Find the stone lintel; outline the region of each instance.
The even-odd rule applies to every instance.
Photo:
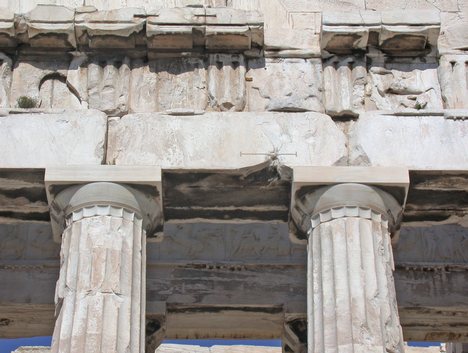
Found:
[[[65,219],[67,215],[81,207],[96,206],[114,206],[126,208],[138,212],[143,219],[143,225],[149,238],[156,238],[162,229],[163,219],[161,197],[162,193],[161,178],[161,168],[157,166],[137,166],[133,167],[100,165],[98,166],[71,166],[47,168],[45,174],[45,186],[51,217],[51,223],[54,240],[60,242],[62,233],[64,229]],[[110,194],[105,194],[103,190],[108,190]]]
[[[379,213],[387,220],[391,231],[398,229],[409,188],[409,173],[407,169],[402,167],[333,167],[293,167],[293,176],[291,196],[290,219],[291,236],[293,240],[303,241],[311,226],[311,220],[320,213],[331,211],[332,214],[335,209],[342,208],[342,215],[361,216],[360,210],[367,210]]]

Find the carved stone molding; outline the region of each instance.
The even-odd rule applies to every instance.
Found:
[[[142,226],[147,233],[148,237],[155,237],[162,228],[161,179],[161,171],[159,167],[131,167],[109,166],[95,166],[81,167],[50,168],[46,169],[45,182],[47,195],[50,208],[52,229],[55,241],[60,242],[62,233],[66,226],[65,221],[71,214],[73,219],[84,216],[89,217],[103,215],[122,217],[127,211],[135,213],[143,221]]]
[[[293,171],[291,218],[292,237],[297,240],[304,239],[311,229],[311,225],[314,227],[323,222],[345,217],[361,217],[367,219],[388,221],[390,232],[394,233],[399,227],[409,185],[409,178],[408,171],[404,168],[362,167],[295,167]]]

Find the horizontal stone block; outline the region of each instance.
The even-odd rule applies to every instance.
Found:
[[[28,41],[32,47],[53,47],[51,48],[63,47],[67,48],[76,47],[75,32],[74,23],[75,11],[69,8],[63,6],[47,5],[39,5],[25,15],[27,27]]]
[[[14,39],[15,33],[14,12],[9,8],[1,7],[2,3],[0,1],[0,46],[3,47],[15,46],[16,42],[15,37]]]
[[[164,168],[191,168],[196,169],[221,168],[232,169],[255,165],[270,159],[278,160],[283,165],[332,165],[347,155],[345,136],[327,115],[316,113],[225,113],[210,113],[192,116],[175,116],[160,114],[135,114],[110,119],[107,160],[110,164],[133,165],[159,165]]]
[[[411,169],[431,169],[435,170],[454,169],[462,170],[468,168],[468,130],[466,124],[463,120],[446,119],[442,113],[417,113],[397,114],[381,112],[369,112],[360,116],[350,131],[349,142],[350,163],[358,165],[387,166],[405,166]]]
[[[104,152],[107,124],[107,119],[104,113],[94,110],[72,111],[42,111],[38,114],[24,110],[24,114],[17,110],[14,114],[8,114],[8,110],[0,112],[0,166],[7,168],[43,168],[49,166],[54,166],[74,164],[101,164],[104,158]]]
[[[81,45],[88,46],[92,48],[133,48],[136,44],[135,34],[143,30],[145,23],[145,19],[146,13],[144,9],[138,8],[123,8],[118,10],[100,11],[77,13],[75,19],[76,34],[78,41]]]

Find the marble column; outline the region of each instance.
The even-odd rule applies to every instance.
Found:
[[[56,289],[57,318],[52,341],[52,353],[81,352],[85,353],[100,352],[135,353],[144,352],[145,296],[145,232],[143,228],[143,212],[136,198],[129,188],[115,183],[98,182],[65,190],[68,194],[69,201],[63,212],[65,219],[65,229],[62,236],[60,274]]]
[[[309,201],[310,223],[308,234],[308,310],[308,353],[349,353],[390,352],[399,353],[404,351],[402,332],[399,320],[393,276],[394,269],[390,231],[395,226],[395,216],[388,210],[398,208],[396,200],[389,194],[374,187],[351,183],[337,185],[320,189]]]

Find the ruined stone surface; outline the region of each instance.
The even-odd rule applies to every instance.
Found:
[[[438,71],[439,79],[442,91],[442,96],[444,103],[444,107],[453,109],[462,108],[468,108],[468,55],[443,55],[440,60],[440,64]]]
[[[468,140],[468,132],[464,121],[447,119],[440,114],[433,115],[415,114],[402,115],[387,113],[369,112],[361,116],[351,129],[349,137],[349,153],[350,163],[358,165],[391,166],[406,166],[412,169],[466,169],[468,165],[468,157],[466,153]]]
[[[105,206],[95,206],[75,211],[67,221],[67,227],[63,234],[61,250],[61,263],[60,276],[57,284],[55,302],[59,310],[52,341],[51,353],[84,351],[105,352],[111,350],[119,353],[128,352],[143,352],[144,332],[142,328],[144,321],[144,280],[146,268],[144,258],[146,240],[142,228],[142,221],[135,213],[120,209],[116,210],[109,206],[107,214]]]
[[[203,60],[196,58],[178,59],[162,59],[154,61],[154,70],[157,75],[157,88],[156,93],[157,111],[162,111],[181,108],[199,110],[205,110],[208,102],[206,69]]]
[[[87,69],[87,78],[89,106],[91,108],[98,109],[108,114],[115,115],[122,115],[128,111],[131,72],[130,67],[130,61],[128,57],[120,58],[113,57],[102,60],[96,59],[90,60]]]
[[[2,4],[0,1],[0,44],[4,47],[13,46],[16,44],[14,39],[15,33],[14,13],[11,9],[6,7],[6,4]]]
[[[273,113],[207,113],[203,115],[183,116],[156,114],[134,114],[110,120],[107,160],[109,164],[134,165],[160,165],[167,168],[224,168],[231,169],[254,165],[263,162],[276,155],[282,164],[291,165],[332,165],[346,155],[345,136],[327,115],[316,113],[303,113],[297,114]],[[257,152],[261,155],[250,155]],[[280,155],[284,153],[293,155]]]
[[[9,115],[0,114],[0,159],[2,167],[27,168],[41,168],[54,165],[83,164],[99,164],[103,161],[107,124],[106,115],[96,110],[76,111],[44,111],[40,114],[35,114],[31,111],[24,110]]]
[[[421,67],[411,64],[389,64],[384,65],[378,65],[372,66],[369,70],[368,84],[366,89],[367,93],[366,110],[392,110],[396,111],[412,109],[413,110],[419,110],[442,109],[443,107],[440,86],[438,80],[436,65],[421,65]]]
[[[291,112],[310,111],[323,112],[322,97],[322,64],[320,60],[316,59],[258,59],[256,60],[250,60],[247,75],[248,107],[248,111],[282,111]]]

